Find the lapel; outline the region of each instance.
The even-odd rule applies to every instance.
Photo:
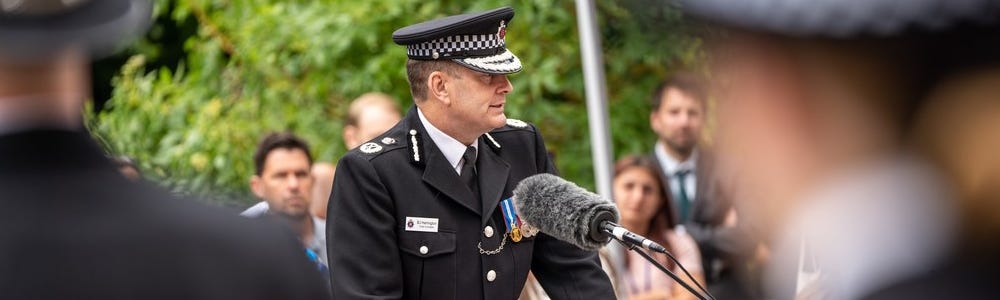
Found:
[[[477,214],[481,214],[479,202],[469,189],[462,182],[458,175],[433,141],[427,134],[417,114],[416,106],[412,106],[405,119],[408,126],[407,130],[407,146],[411,154],[417,154],[421,159],[415,163],[424,166],[422,180],[462,206]],[[409,132],[415,129],[416,135],[411,137]],[[413,139],[417,140],[417,145],[413,145]]]
[[[699,147],[699,155],[697,163],[696,182],[696,195],[691,210],[691,219],[698,221],[706,219],[703,216],[712,203],[708,203],[705,199],[714,200],[715,194],[710,194],[713,183],[711,179],[712,177],[711,153]]]
[[[670,183],[670,174],[668,174],[664,171],[662,163],[654,150],[654,153],[650,155],[661,175],[660,178],[662,187],[670,201],[668,201],[670,205],[669,213],[671,216],[671,227],[678,225],[680,218],[679,211],[680,213],[679,200],[675,198]]]
[[[479,137],[479,157],[477,160],[477,165],[479,185],[482,202],[482,224],[485,225],[488,221],[493,212],[498,206],[506,186],[509,175],[510,165],[496,153],[497,149],[486,145],[488,142],[482,139],[486,137]]]

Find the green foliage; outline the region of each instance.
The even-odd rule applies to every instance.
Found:
[[[508,116],[538,124],[564,176],[592,189],[593,181],[582,70],[573,1],[540,0],[478,1],[373,0],[369,1],[175,0],[158,2],[156,12],[162,16],[151,35],[178,24],[197,24],[196,29],[180,41],[186,54],[177,65],[148,70],[149,66],[160,65],[157,49],[177,46],[156,43],[152,36],[134,50],[140,54],[129,59],[113,82],[113,94],[103,110],[87,117],[90,128],[112,152],[136,157],[147,174],[177,191],[225,195],[214,200],[230,206],[250,203],[247,182],[253,171],[251,156],[258,137],[271,130],[290,130],[310,141],[318,161],[335,161],[346,152],[341,137],[342,119],[350,100],[368,91],[382,91],[398,98],[402,107],[410,107],[410,97],[404,73],[405,50],[391,42],[391,32],[406,25],[442,16],[511,5],[517,13],[508,30],[508,47],[521,58],[526,70],[511,77],[515,89],[509,96]],[[697,59],[697,41],[687,34],[677,11],[656,1],[598,1],[607,74],[612,132],[616,154],[648,153],[654,138],[648,127],[648,99],[651,90],[666,74]]]

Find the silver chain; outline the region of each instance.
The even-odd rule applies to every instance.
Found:
[[[503,249],[505,245],[507,235],[508,234],[504,233],[500,244],[498,248],[494,250],[490,250],[488,251],[483,249],[482,246],[482,242],[480,241],[477,245],[480,254],[485,255],[495,255],[500,253]]]

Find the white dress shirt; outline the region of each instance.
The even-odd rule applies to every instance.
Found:
[[[417,111],[420,120],[427,132],[427,133],[443,154],[457,174],[461,175],[461,169],[464,163],[463,156],[468,146],[474,147],[478,157],[478,142],[475,142],[471,145],[466,145],[454,138],[448,135],[437,128],[426,119],[418,107]]]
[[[676,178],[675,173],[680,170],[688,170],[691,172],[685,177],[684,184],[687,199],[692,202],[695,201],[697,181],[696,177],[697,171],[697,167],[696,162],[699,154],[696,149],[686,161],[680,162],[675,159],[666,152],[666,145],[661,142],[657,142],[654,149],[654,153],[659,161],[664,174],[666,175],[670,186],[670,190],[674,199],[679,199],[680,183]]]

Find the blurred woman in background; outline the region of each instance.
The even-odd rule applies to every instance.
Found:
[[[703,282],[703,274],[700,255],[695,242],[681,227],[676,227],[675,215],[670,206],[657,166],[651,158],[643,156],[625,156],[616,162],[613,183],[613,195],[620,214],[620,225],[635,233],[648,238],[664,246],[691,274],[699,282]],[[690,293],[635,252],[620,253],[623,259],[620,269],[610,273],[614,278],[618,294],[632,300],[641,299],[697,299]],[[695,286],[679,267],[664,254],[650,253],[653,258],[676,274],[691,286]]]

